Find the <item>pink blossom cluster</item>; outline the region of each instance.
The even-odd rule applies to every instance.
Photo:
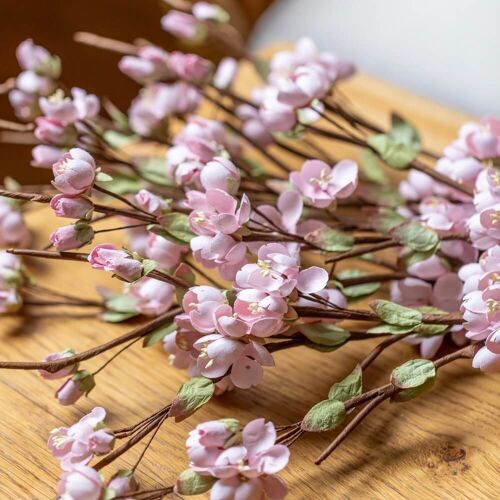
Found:
[[[289,460],[289,450],[285,445],[276,444],[276,431],[272,422],[267,422],[261,417],[250,422],[240,431],[238,421],[232,419],[204,422],[191,431],[186,442],[188,452],[190,469],[201,475],[211,476],[217,479],[211,489],[210,497],[212,500],[235,499],[245,500],[270,498],[276,500],[284,498],[287,493],[286,485],[276,474],[285,468]]]
[[[0,246],[5,247],[10,247],[14,246],[21,247],[28,247],[31,241],[31,234],[24,220],[20,207],[15,201],[6,198],[0,197]]]
[[[467,331],[467,337],[474,341],[485,341],[485,345],[477,352],[473,360],[473,366],[487,372],[500,371],[500,245],[494,245],[484,252],[477,263],[472,263],[464,266],[460,269],[459,276],[464,282],[464,295],[461,308],[465,322],[464,326]]]
[[[14,255],[0,250],[0,314],[17,312],[22,307],[23,301],[20,291],[20,287],[24,281],[21,262],[19,258]]]

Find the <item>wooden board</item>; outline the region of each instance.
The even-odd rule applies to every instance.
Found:
[[[422,398],[405,404],[385,404],[373,413],[331,457],[318,468],[312,462],[333,437],[331,433],[306,436],[293,445],[291,464],[282,475],[290,488],[290,499],[387,498],[493,499],[498,497],[498,474],[500,466],[498,416],[500,411],[499,376],[484,375],[468,367],[469,361],[460,361],[441,370],[434,389]],[[49,432],[53,427],[70,424],[97,404],[108,409],[110,428],[133,424],[171,400],[186,374],[169,366],[159,345],[146,350],[137,345],[118,358],[97,377],[97,386],[88,399],[81,399],[73,409],[59,406],[52,394],[59,383],[42,381],[34,372],[0,371],[0,498],[42,499],[53,498],[59,471],[58,464],[50,455],[45,444]],[[331,384],[349,372],[375,344],[366,341],[350,345],[334,353],[322,354],[303,347],[275,354],[276,367],[265,371],[263,383],[256,389],[232,392],[217,399],[186,422],[175,424],[169,421],[161,430],[138,470],[138,476],[144,488],[171,484],[186,465],[185,439],[189,430],[200,421],[229,416],[239,418],[243,423],[260,415],[284,425],[299,420],[311,405],[325,397]],[[23,318],[1,317],[0,322],[0,359],[5,360],[40,360],[48,353],[72,346],[79,351],[96,345],[131,328],[101,323],[93,317],[68,317],[60,312],[31,308]],[[342,88],[362,113],[383,124],[387,123],[389,109],[396,109],[416,124],[423,133],[425,145],[438,151],[455,136],[457,128],[467,117],[365,75],[358,75]],[[29,261],[29,270],[48,286],[93,298],[95,282],[118,289],[120,285],[104,273],[92,270],[86,264]],[[367,389],[385,383],[392,368],[417,354],[412,347],[401,344],[387,350],[367,372]],[[60,223],[46,208],[34,207],[27,218],[36,235],[35,248],[43,247],[50,231]],[[133,464],[142,448],[140,444],[121,461],[121,465]],[[332,145],[332,154],[341,158],[344,149]],[[248,72],[243,78],[247,86],[254,77]],[[93,360],[84,364],[87,369],[99,365]],[[99,242],[116,240],[115,232],[113,237],[99,238]],[[105,473],[109,476],[118,466],[113,464]]]

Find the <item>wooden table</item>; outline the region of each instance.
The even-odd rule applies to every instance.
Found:
[[[480,373],[468,367],[470,361],[460,361],[441,369],[434,389],[417,400],[403,404],[385,404],[372,414],[332,456],[318,468],[312,462],[333,437],[331,433],[305,436],[293,446],[291,464],[282,475],[290,488],[290,499],[387,498],[491,499],[499,497],[498,474],[500,466],[498,416],[500,412],[499,377]],[[0,422],[0,498],[52,498],[59,473],[58,463],[50,456],[45,444],[49,431],[56,426],[71,424],[95,405],[103,405],[108,411],[110,427],[115,428],[136,422],[172,399],[186,375],[168,365],[166,357],[159,346],[143,349],[138,344],[117,359],[97,377],[97,385],[88,399],[83,398],[72,408],[60,407],[52,394],[59,383],[41,380],[34,372],[0,371],[0,396],[2,403]],[[139,468],[138,476],[144,488],[170,484],[186,466],[185,440],[189,430],[198,422],[231,416],[244,422],[261,415],[281,425],[299,420],[314,403],[325,398],[331,384],[348,373],[374,345],[366,340],[326,355],[303,347],[275,354],[276,368],[266,369],[263,382],[258,388],[223,395],[182,424],[166,423]],[[113,325],[101,323],[93,316],[83,318],[67,317],[60,308],[51,312],[32,307],[23,317],[1,317],[1,360],[41,360],[46,354],[71,346],[80,352],[130,329],[130,325]],[[388,122],[388,110],[395,108],[423,131],[426,146],[438,151],[455,136],[458,127],[467,117],[365,75],[358,75],[342,88],[363,113],[384,125]],[[54,263],[31,260],[28,264],[30,271],[48,286],[87,297],[95,296],[94,286],[97,282],[119,289],[120,283],[82,263]],[[398,344],[386,351],[368,371],[366,389],[386,383],[390,369],[417,354],[412,347]],[[27,218],[36,235],[35,248],[42,248],[51,230],[60,223],[46,208],[33,207]],[[142,449],[141,444],[127,454],[121,465],[132,464]],[[345,149],[335,146],[331,153],[340,158]],[[98,242],[117,241],[114,232]],[[247,85],[255,76],[248,71],[243,78]],[[94,360],[83,364],[87,369],[98,366]],[[114,464],[104,472],[108,475],[116,469]]]

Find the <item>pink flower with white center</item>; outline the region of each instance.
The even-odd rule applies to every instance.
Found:
[[[37,73],[27,70],[29,71],[24,71],[17,76],[16,81],[16,87],[22,92],[26,94],[34,94],[42,96],[50,95],[55,90],[56,86],[55,82],[52,79],[45,76],[38,75]]]
[[[280,295],[284,297],[290,295],[295,288],[304,293],[315,293],[325,288],[328,281],[328,274],[324,269],[314,266],[299,272],[299,256],[297,248],[276,243],[265,244],[259,248],[257,263],[245,265],[236,275],[236,285],[243,289],[254,289]]]
[[[150,316],[157,316],[169,310],[172,305],[174,298],[175,290],[173,286],[167,283],[154,279],[146,277],[129,286],[128,295],[134,298],[136,302],[135,306],[137,311],[142,314]]]
[[[323,222],[313,219],[309,219],[301,223],[299,221],[303,212],[303,202],[300,194],[295,191],[287,191],[280,194],[277,201],[276,207],[269,205],[263,205],[259,206],[259,211],[280,228],[289,233],[295,235],[304,236],[314,231],[326,228],[326,226]],[[270,223],[257,213],[254,213],[253,219],[268,226]]]
[[[176,315],[175,322],[177,326],[177,330],[163,338],[163,349],[168,355],[169,363],[176,368],[181,369],[187,369],[189,374],[192,376],[199,374],[196,368],[196,360],[198,352],[194,347],[194,343],[203,335],[193,329],[188,315],[184,314]]]
[[[161,25],[163,29],[172,35],[182,39],[194,41],[201,41],[200,38],[204,35],[203,25],[194,17],[190,14],[175,10],[170,10],[161,20]]]
[[[60,378],[65,377],[75,372],[78,368],[78,363],[75,363],[54,372],[50,372],[42,369],[38,371],[39,375],[43,378],[47,380],[54,380]],[[61,360],[73,357],[75,355],[75,351],[72,349],[63,350],[65,351],[50,354],[43,359],[47,362],[52,362]]]
[[[475,125],[475,129],[469,128],[466,133],[464,138],[471,155],[481,160],[492,158],[500,157],[500,120],[492,117],[487,117],[482,119],[480,123]]]
[[[297,108],[307,107],[316,99],[322,99],[327,93],[330,87],[330,81],[325,71],[320,65],[312,64],[297,67],[288,78],[279,79],[277,83],[278,92],[277,99],[282,103]]]
[[[210,334],[201,338],[194,343],[194,347],[198,350],[197,367],[202,375],[209,378],[218,378],[228,374],[232,383],[239,388],[246,389],[259,384],[263,375],[262,366],[274,366],[274,360],[265,347],[252,341],[244,342],[218,334]]]
[[[62,499],[75,500],[100,500],[103,490],[103,481],[101,475],[93,468],[83,465],[78,465],[63,474],[58,484],[58,493]]]
[[[84,150],[79,148],[72,148],[69,152],[64,154],[60,160],[53,165],[53,169],[54,179],[53,184],[58,190],[64,194],[72,196],[83,194],[91,188],[94,182],[96,175],[96,166],[94,158]]]
[[[85,465],[90,462],[95,455],[107,453],[113,449],[115,439],[113,433],[105,428],[104,421],[107,412],[102,407],[96,407],[91,412],[80,419],[80,421],[70,427],[61,427],[53,429],[48,440],[48,446],[53,456],[60,460],[62,470],[71,471],[76,465]]]
[[[465,327],[468,331],[467,336],[473,340],[485,340],[489,349],[496,352],[500,352],[500,287],[497,283],[482,290],[477,290],[470,292],[464,296],[461,308],[465,322]],[[493,345],[497,346],[492,348]]]
[[[166,157],[167,176],[178,185],[182,186],[192,184],[198,181],[200,173],[204,166],[198,155],[193,152],[186,144],[179,144],[168,149]]]
[[[238,191],[241,177],[239,169],[235,166],[233,162],[222,157],[217,156],[213,160],[208,162],[203,168],[200,175],[200,180],[201,184],[205,190],[212,189],[219,189],[228,193],[228,194],[235,195]]]
[[[35,167],[48,168],[52,168],[53,164],[60,160],[61,156],[64,154],[64,150],[57,147],[45,145],[36,145],[32,150],[32,157],[31,166]]]
[[[23,276],[22,265],[21,261],[17,256],[12,254],[5,251],[0,251],[0,282],[2,286],[6,284],[11,285],[14,287],[23,282]]]
[[[56,121],[65,126],[74,123],[78,117],[78,111],[72,99],[64,96],[64,92],[59,88],[55,93],[48,97],[41,97],[39,103],[41,110],[46,117]]]
[[[248,328],[248,334],[258,337],[269,337],[279,332],[283,327],[283,319],[288,309],[288,305],[282,297],[270,295],[263,291],[250,289],[240,291],[234,304],[234,312],[237,318],[245,322]],[[219,319],[219,324],[224,322]]]
[[[15,114],[20,120],[27,121],[33,121],[41,113],[38,104],[38,97],[33,94],[24,92],[18,89],[12,89],[8,95],[9,101],[13,109]]]
[[[19,311],[23,305],[23,301],[21,296],[16,289],[10,288],[4,289],[0,288],[0,314],[9,313],[15,313]]]
[[[197,234],[203,236],[207,236],[216,235],[217,233],[230,234],[234,233],[249,220],[250,214],[250,202],[246,194],[243,195],[239,204],[237,200],[226,192],[219,189],[207,189],[206,193],[195,191],[190,191],[186,194],[188,207],[192,209],[189,219],[192,230]]]
[[[31,240],[31,234],[25,223],[21,212],[17,206],[9,203],[5,199],[0,197],[0,246],[8,246],[27,247]]]
[[[153,215],[157,216],[162,214],[168,207],[166,200],[155,194],[145,189],[141,189],[134,197],[136,203],[139,207]]]
[[[24,70],[28,70],[33,71],[41,75],[44,75],[54,79],[58,78],[60,74],[60,64],[58,56],[53,56],[48,50],[41,46],[34,43],[32,39],[27,39],[19,44],[16,50],[16,56],[20,66]]]
[[[231,57],[223,57],[219,63],[213,76],[212,82],[213,86],[220,90],[224,90],[230,87],[236,76],[238,69],[238,64],[237,60]]]
[[[442,310],[449,312],[456,312],[460,307],[460,302],[463,294],[461,281],[455,273],[447,273],[437,279],[433,287],[431,284],[416,278],[407,278],[403,280],[391,282],[391,300],[399,304],[410,307],[417,307],[430,305]],[[420,346],[421,355],[426,358],[433,358],[441,346],[444,339],[444,335],[437,335],[429,338],[411,338],[406,340],[411,344]],[[463,345],[465,340],[462,327],[453,327],[451,337],[454,342],[459,345]]]
[[[399,192],[406,200],[413,201],[418,201],[422,199],[433,195],[435,187],[435,182],[431,177],[426,174],[411,168],[406,179],[399,184]]]
[[[100,104],[99,99],[96,95],[92,94],[88,94],[84,89],[77,87],[73,87],[71,91],[73,103],[76,109],[77,118],[80,120],[91,120],[97,117],[99,113],[100,109]]]
[[[216,4],[204,1],[200,1],[193,4],[192,9],[193,16],[197,19],[201,21],[212,21],[222,23],[229,21],[229,15],[223,8]]]
[[[454,160],[447,157],[443,157],[436,162],[436,171],[445,175],[455,181],[463,185],[472,189],[474,186],[476,179],[482,168],[482,164],[474,158],[470,157],[462,158]],[[435,190],[444,195],[451,193],[459,199],[462,199],[464,195],[444,185],[438,185]]]
[[[76,222],[78,223],[60,227],[53,231],[50,236],[49,240],[58,251],[64,251],[79,248],[91,242],[94,237],[94,232],[92,226],[84,222]]]
[[[199,425],[190,435],[186,443],[190,462],[190,468],[202,475],[210,475],[219,479],[212,488],[210,499],[214,500],[235,498],[240,499],[248,499],[269,497],[277,500],[285,497],[287,490],[283,482],[275,475],[287,465],[289,458],[289,449],[283,445],[276,445],[276,430],[272,423],[260,418],[248,423],[239,435],[238,431],[239,423],[231,419],[223,421],[212,421]]]
[[[231,236],[219,233],[214,236],[197,236],[191,240],[190,245],[195,260],[199,262],[207,269],[217,268],[222,278],[230,281],[234,280],[237,272],[241,267],[247,263],[246,256],[247,247],[245,243],[235,241]]]
[[[272,135],[261,118],[258,110],[253,106],[246,104],[242,104],[236,108],[236,115],[243,121],[241,129],[244,135],[261,147],[266,147],[272,144],[274,140]]]
[[[211,78],[213,71],[213,66],[211,62],[196,54],[187,54],[175,51],[170,54],[170,66],[178,78],[185,81],[196,83],[202,83]]]
[[[124,280],[131,282],[137,280],[142,276],[143,268],[142,264],[138,261],[132,258],[127,252],[120,250],[112,244],[100,244],[95,247],[88,256],[88,260],[92,267],[96,269],[102,269],[106,271],[112,272]]]
[[[80,196],[72,197],[62,194],[58,194],[51,199],[50,206],[56,216],[60,217],[78,219],[90,219],[93,209],[93,203],[88,199]]]
[[[459,233],[465,231],[466,227],[466,221],[470,216],[474,214],[474,206],[470,203],[452,203],[443,198],[437,197],[427,197],[421,201],[419,206],[420,218],[428,226],[438,232],[443,232],[447,233],[452,232]]]
[[[160,236],[153,233],[148,233],[146,249],[145,253],[147,257],[157,262],[161,268],[168,269],[174,268],[179,264],[183,254],[187,252],[188,248],[186,245],[180,245],[172,242]]]
[[[164,119],[171,115],[190,113],[196,109],[201,101],[201,97],[198,91],[190,84],[183,82],[177,82],[172,84],[155,83],[147,86],[142,89],[139,94],[132,102],[129,112],[130,125],[135,132],[143,136],[149,136],[155,133],[157,130],[162,128]]]
[[[169,63],[169,55],[163,48],[152,45],[148,45],[143,47],[139,48],[137,56],[127,55],[120,60],[118,65],[120,70],[125,74],[140,84],[146,84],[168,79],[172,77],[173,73]]]
[[[71,146],[75,144],[77,139],[77,132],[73,125],[66,126],[61,122],[53,118],[41,117],[35,119],[36,127],[34,133],[36,138],[41,141],[56,146]]]
[[[487,346],[484,346],[476,353],[474,357],[472,362],[472,366],[479,369],[484,372],[490,373],[499,372],[500,370],[500,353],[489,350]]]
[[[458,276],[464,283],[464,295],[475,290],[484,290],[486,287],[496,283],[500,278],[500,276],[496,276],[496,272],[500,267],[500,245],[495,245],[482,254],[478,262],[467,264],[461,267],[458,272]]]
[[[484,250],[490,248],[499,244],[500,240],[500,203],[498,203],[472,216],[468,221],[469,234],[474,246],[480,250]]]
[[[216,328],[216,323],[215,312],[219,306],[227,303],[225,295],[219,290],[213,287],[203,285],[190,288],[183,298],[182,305],[184,311],[188,316],[193,327],[198,331],[205,334],[214,332]]]
[[[358,183],[358,168],[356,162],[349,160],[343,160],[339,162],[332,168],[324,162],[319,160],[308,160],[303,165],[299,172],[292,172],[290,175],[290,181],[295,189],[303,195],[311,205],[320,208],[326,208],[338,198],[346,198],[352,194],[356,188]]]
[[[298,121],[297,115],[295,110],[292,106],[283,103],[278,100],[278,90],[272,87],[268,87],[259,109],[259,117],[262,122],[270,132],[289,132],[297,125]]]

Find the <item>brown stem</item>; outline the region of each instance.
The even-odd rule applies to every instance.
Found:
[[[87,32],[76,32],[72,38],[77,42],[102,49],[108,50],[122,54],[137,54],[139,47],[128,43]]]
[[[0,119],[0,129],[18,132],[28,132],[33,130],[34,128],[34,124],[30,123],[24,124],[15,122],[7,121],[9,120]]]
[[[143,337],[152,331],[162,326],[167,322],[172,320],[178,314],[182,312],[181,308],[175,308],[122,335],[103,344],[82,352],[74,356],[54,361],[28,362],[10,362],[0,361],[0,369],[38,370],[42,369],[53,373],[79,362],[90,359],[106,351],[137,338]]]
[[[400,335],[392,335],[380,343],[362,360],[360,364],[361,370],[367,369],[373,361],[375,361],[378,356],[388,347],[410,335],[411,334],[402,334]]]
[[[405,272],[393,272],[395,273],[372,274],[350,278],[342,279],[334,278],[338,281],[345,287],[347,287],[364,284],[371,283],[383,282],[395,280],[401,280],[407,278],[409,275]]]

